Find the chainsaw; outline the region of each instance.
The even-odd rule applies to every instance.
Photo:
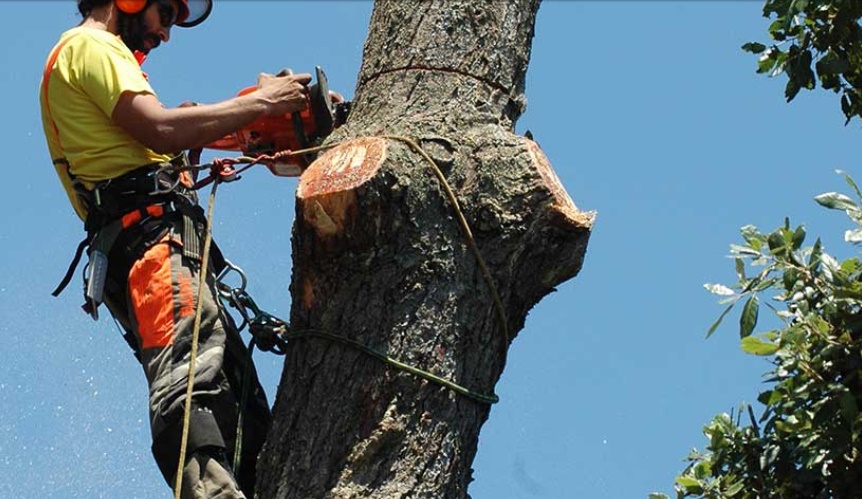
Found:
[[[274,154],[281,151],[298,151],[318,146],[336,128],[346,121],[350,108],[350,102],[332,102],[327,77],[320,66],[315,68],[316,83],[309,86],[306,108],[300,111],[280,116],[268,116],[259,118],[250,124],[233,133],[206,145],[208,149],[239,151],[247,156],[254,157]],[[271,172],[278,176],[296,177],[317,157],[315,153],[286,156],[283,160],[267,165]],[[256,86],[242,89],[237,95],[245,95],[256,90]],[[290,70],[284,70],[276,76],[286,76],[291,74]]]

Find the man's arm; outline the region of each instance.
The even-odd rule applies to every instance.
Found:
[[[143,145],[160,154],[167,154],[200,147],[239,129],[261,116],[285,114],[301,110],[306,106],[307,85],[312,78],[307,73],[289,76],[277,77],[262,74],[258,79],[258,91],[214,104],[174,108],[166,108],[153,94],[125,92],[121,95],[112,113],[112,120]]]

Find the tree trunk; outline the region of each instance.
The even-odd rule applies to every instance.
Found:
[[[479,2],[472,0],[378,0],[375,5],[350,121],[328,139],[340,145],[324,154],[303,174],[297,193],[297,216],[293,231],[292,328],[314,330],[347,338],[481,394],[491,394],[504,368],[509,341],[523,326],[528,310],[557,285],[577,274],[582,264],[594,214],[580,212],[566,193],[537,144],[513,133],[514,124],[525,108],[524,83],[539,0]],[[258,498],[466,498],[480,429],[489,414],[490,405],[388,364],[345,342],[312,336],[291,341],[274,408],[275,423],[259,465]],[[491,285],[430,162],[406,142],[389,135],[409,136],[432,157],[455,194],[491,276]],[[502,307],[495,307],[495,291]]]

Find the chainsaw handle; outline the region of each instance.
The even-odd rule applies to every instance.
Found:
[[[305,133],[304,126],[301,114],[299,111],[291,113],[291,117],[295,136],[300,149],[304,149],[308,147],[308,139]],[[290,76],[294,74],[291,68],[284,68],[275,75],[278,77]]]

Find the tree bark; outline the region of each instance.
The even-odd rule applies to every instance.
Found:
[[[582,265],[594,214],[578,211],[536,143],[513,133],[514,124],[525,108],[524,85],[539,0],[479,2],[472,0],[378,0],[375,4],[350,120],[327,140],[337,146],[324,154],[303,174],[297,193],[297,215],[293,230],[292,327],[299,331],[312,329],[347,338],[483,394],[491,394],[505,366],[505,353],[531,307],[560,283],[576,275]],[[304,337],[290,343],[274,409],[275,423],[259,463],[258,498],[466,498],[480,429],[489,414],[490,405],[391,366],[348,344],[318,337]],[[489,286],[451,203],[429,162],[406,142],[389,135],[408,136],[430,154],[454,192],[494,283]],[[494,290],[499,293],[502,310],[495,307]]]

